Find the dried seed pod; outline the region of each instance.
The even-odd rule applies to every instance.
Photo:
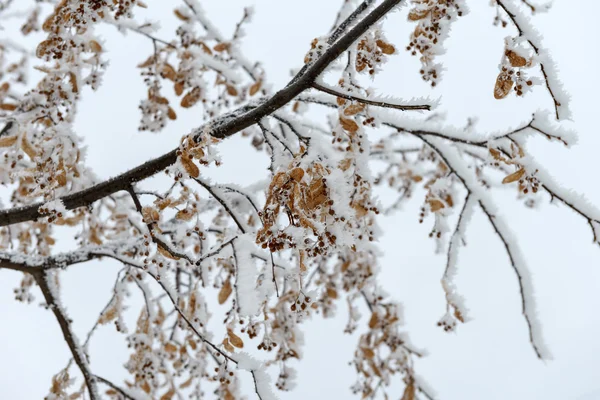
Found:
[[[229,280],[228,281],[227,279],[221,288],[218,294],[218,300],[219,304],[221,304],[225,303],[231,294],[232,292],[232,288],[231,284]]]
[[[510,183],[517,181],[525,174],[525,169],[521,168],[520,169],[513,173],[505,177],[502,181],[503,184],[507,184]]]

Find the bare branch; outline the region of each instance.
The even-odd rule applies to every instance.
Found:
[[[387,102],[381,101],[377,101],[371,100],[363,97],[347,94],[349,93],[339,92],[333,88],[314,82],[313,81],[312,86],[315,89],[325,93],[348,100],[355,101],[359,103],[385,108],[389,108],[396,109],[404,111],[411,110],[425,110],[429,111],[432,107],[429,105],[405,105],[395,104]]]
[[[76,363],[81,371],[85,380],[91,400],[99,400],[100,398],[96,384],[96,380],[90,369],[85,352],[78,342],[76,337],[71,328],[71,322],[61,305],[58,297],[58,293],[54,293],[55,284],[48,281],[48,279],[54,279],[52,272],[44,270],[33,274],[33,275],[41,290],[48,306],[53,312],[58,322],[64,337]]]
[[[287,104],[302,92],[310,87],[313,81],[357,39],[402,0],[386,0],[376,8],[354,27],[331,46],[313,63],[305,65],[286,87],[275,94],[272,97],[246,112],[249,106],[243,106],[239,109],[223,116],[196,130],[195,140],[206,132],[212,136],[221,139],[226,138],[256,123],[266,116]],[[177,159],[176,148],[155,159],[149,161],[118,176],[81,191],[65,196],[60,199],[68,211],[91,204],[100,199],[122,190],[128,190],[130,186],[159,172],[174,164]],[[37,203],[32,205],[0,211],[0,227],[26,221],[35,220],[41,216],[39,209],[44,203]]]
[[[522,28],[517,20],[516,14],[512,11],[508,9],[504,3],[504,0],[496,0],[497,4],[501,7],[511,20],[513,24],[517,29],[519,33],[519,36],[525,37],[528,42],[537,55],[540,55],[540,50],[537,45],[533,43],[530,39],[526,37]],[[559,120],[560,118],[559,113],[559,109],[562,105],[557,99],[555,93],[551,87],[549,79],[544,65],[540,60],[540,68],[546,84],[546,86],[551,96],[554,103],[555,113],[556,119]],[[525,4],[529,5],[534,12],[534,8],[532,7],[525,1]]]

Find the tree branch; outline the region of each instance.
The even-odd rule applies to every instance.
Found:
[[[332,45],[313,63],[305,65],[286,87],[267,100],[247,111],[247,105],[206,124],[195,131],[194,139],[198,140],[202,134],[209,134],[215,138],[224,139],[258,122],[264,117],[284,106],[305,90],[311,87],[312,82],[334,61],[375,23],[403,0],[386,0],[376,8],[354,27]],[[169,152],[155,159],[149,161],[118,176],[81,191],[60,198],[67,210],[71,210],[89,205],[118,191],[126,190],[133,184],[149,177],[165,169],[177,161],[176,148]],[[32,205],[0,211],[0,226],[5,226],[17,223],[35,220],[42,216],[38,209],[45,203],[37,203]]]
[[[115,384],[108,380],[104,378],[97,375],[93,376],[99,381],[105,384],[117,392],[126,399],[131,400],[136,400],[136,399],[128,394],[121,388]]]
[[[60,326],[61,330],[75,361],[83,375],[91,400],[99,400],[100,398],[96,384],[96,380],[90,369],[86,356],[76,337],[71,328],[71,323],[60,303],[57,293],[54,293],[54,285],[48,282],[50,271],[43,270],[35,273],[33,275],[41,290],[48,306],[53,312]]]
[[[520,36],[524,37],[538,56],[540,55],[540,51],[539,47],[530,40],[525,34],[522,28],[517,20],[516,14],[508,9],[505,5],[503,0],[496,0],[497,4],[501,7],[511,20],[513,24],[517,29]],[[560,119],[559,112],[559,107],[563,105],[558,101],[554,92],[551,87],[545,67],[543,63],[539,59],[540,68],[546,84],[546,86],[551,96],[554,103],[555,113],[556,119],[559,120]],[[534,8],[530,6],[526,1],[525,3],[534,11]]]
[[[432,107],[429,105],[403,105],[390,103],[382,101],[376,101],[361,97],[351,95],[347,93],[337,91],[333,88],[328,87],[315,82],[313,82],[311,86],[315,89],[325,93],[348,100],[355,101],[359,103],[385,108],[389,108],[401,110],[405,111],[410,110],[425,110],[429,111]]]

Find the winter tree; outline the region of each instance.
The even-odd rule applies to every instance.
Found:
[[[381,257],[389,250],[380,243],[383,222],[405,212],[408,202],[419,206],[410,216],[427,230],[411,237],[441,262],[439,314],[426,316],[441,330],[461,334],[462,325],[470,322],[469,304],[479,300],[463,296],[457,280],[461,254],[480,227],[470,228],[474,220],[485,222],[504,253],[501,261],[515,282],[504,295],[519,302],[521,323],[517,330],[532,359],[551,360],[551,348],[545,344],[527,252],[503,209],[507,205],[548,211],[550,201],[589,230],[589,242],[600,244],[600,209],[556,180],[531,149],[540,139],[565,148],[575,143],[567,94],[551,52],[536,27],[536,18],[553,12],[549,4],[524,0],[345,0],[327,4],[330,30],[305,21],[302,32],[311,38],[289,63],[294,69],[285,85],[273,84],[269,69],[245,49],[254,9],[231,7],[228,15],[237,22],[223,26],[207,9],[211,1],[185,0],[163,3],[138,0],[4,0],[0,2],[0,88],[2,209],[0,213],[0,267],[3,279],[18,276],[13,298],[34,307],[41,304],[54,321],[42,330],[61,334],[70,359],[52,375],[34,379],[50,399],[272,399],[293,394],[304,357],[306,324],[335,316],[346,321],[339,335],[350,334],[356,345],[341,356],[355,374],[350,391],[358,398],[434,399],[437,390],[418,369],[419,360],[427,356],[418,336],[409,335],[397,294],[377,276],[387,269],[402,266]],[[463,121],[445,113],[444,86],[454,67],[477,70],[479,53],[470,43],[451,41],[455,29],[490,32],[503,39],[484,43],[496,60],[473,103],[492,104],[492,111],[472,107]],[[133,135],[136,147],[110,150],[98,166],[88,160],[89,145],[115,126],[121,112],[136,119],[138,133],[121,130],[120,135]],[[110,290],[91,296],[95,283],[90,279],[79,282],[77,304],[65,300],[63,280],[73,270],[85,275],[86,266],[99,261],[102,276],[111,281]],[[119,104],[119,97],[128,95],[128,87],[104,88],[105,76],[134,72],[137,104]],[[110,335],[127,349],[112,356],[111,376],[97,369],[94,357],[119,352],[112,347],[93,348],[97,335]],[[111,176],[93,173],[104,165],[130,165],[119,154],[145,161]],[[462,46],[470,49],[470,58],[451,65],[445,63],[448,50]],[[418,83],[404,88],[379,82],[387,72]],[[491,111],[520,118],[501,117],[490,129],[477,118]],[[94,96],[110,96],[101,108],[81,113]],[[286,2],[290,14],[269,16],[274,20],[291,18],[303,2]],[[84,306],[89,323],[80,323],[68,310]],[[256,162],[260,165],[249,183],[237,179]],[[262,43],[274,57],[285,50]],[[400,71],[387,69],[394,59],[401,59]],[[105,36],[117,33],[122,41],[108,41]],[[144,153],[148,140],[158,145]]]

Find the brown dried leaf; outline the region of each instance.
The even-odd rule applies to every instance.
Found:
[[[46,32],[50,32],[51,30],[52,25],[56,16],[56,15],[57,14],[53,13],[48,16],[48,17],[44,22],[42,26],[43,31]]]
[[[498,75],[494,89],[494,97],[497,99],[502,99],[507,96],[510,92],[514,83],[508,74],[504,72],[502,72]]]
[[[231,96],[236,96],[238,95],[238,91],[237,90],[234,86],[230,85],[226,85],[226,89],[227,93]]]
[[[292,179],[297,182],[300,182],[302,179],[304,175],[304,171],[302,168],[296,167],[298,168],[294,168],[289,174]]]
[[[141,386],[142,390],[148,394],[150,394],[151,390],[151,388],[147,381],[145,379],[143,383]]]
[[[210,55],[214,54],[213,53],[209,46],[208,46],[203,42],[200,41],[199,43],[204,52]]]
[[[117,311],[116,302],[115,302],[111,304],[111,306],[98,318],[98,323],[102,325],[109,323],[117,317]]]
[[[21,143],[21,147],[22,149],[30,158],[32,161],[37,155],[37,153],[33,147],[24,135]]]
[[[77,76],[72,72],[69,72],[69,83],[71,87],[72,92],[74,93],[78,93],[79,91],[77,80]]]
[[[405,389],[402,397],[401,400],[415,400],[416,398],[416,388],[414,384],[414,380],[410,379],[410,380]]]
[[[222,343],[224,347],[228,352],[233,353],[234,351],[234,347],[232,346],[227,338],[225,338]]]
[[[57,174],[55,178],[56,178],[57,182],[58,183],[60,187],[64,187],[67,183],[67,178],[66,173],[64,170],[60,170],[60,173]]]
[[[374,329],[377,326],[378,322],[378,317],[377,313],[372,313],[371,317],[369,321],[368,325],[370,329]]]
[[[176,10],[175,8],[174,13],[178,19],[182,20],[180,21],[188,22],[189,20],[189,18],[182,13],[177,9]]]
[[[175,216],[176,218],[177,219],[185,221],[188,221],[192,219],[193,215],[189,210],[185,209],[177,212]]]
[[[174,344],[170,342],[169,342],[165,344],[164,349],[166,352],[170,353],[174,353],[177,351],[178,347]]]
[[[299,253],[299,265],[301,273],[303,273],[307,271],[307,268],[304,262],[306,256],[304,250],[300,250]]]
[[[490,148],[489,151],[492,156],[495,160],[502,161],[503,161],[503,158],[500,151],[496,149],[492,148]]]
[[[160,220],[160,214],[157,209],[151,206],[146,206],[142,208],[142,213],[143,219],[146,224],[150,224],[156,222]]]
[[[230,343],[234,346],[238,348],[243,348],[244,344],[241,338],[234,333],[231,329],[228,329],[227,332]]]
[[[165,63],[162,68],[161,72],[164,77],[174,82],[177,77],[177,74],[175,70],[170,64],[166,63]]]
[[[181,162],[183,166],[186,171],[191,177],[196,178],[199,176],[200,172],[198,166],[191,160],[187,154],[183,154],[180,158]]]
[[[353,133],[357,132],[359,128],[357,123],[354,120],[341,117],[339,119],[340,123],[344,130]]]
[[[179,386],[180,389],[184,389],[192,385],[193,378],[191,377]]]
[[[4,147],[8,147],[13,145],[17,141],[18,137],[16,136],[10,136],[8,137],[0,137],[0,148]]]
[[[168,118],[172,120],[176,120],[177,116],[174,110],[170,107],[169,106],[167,113]]]
[[[94,53],[98,53],[102,52],[102,47],[98,42],[94,40],[90,40],[89,44],[90,48]]]
[[[181,258],[179,257],[174,255],[169,251],[161,246],[162,245],[157,245],[157,249],[158,253],[159,253],[165,257],[174,260],[178,260]]]
[[[383,41],[384,40],[377,40],[376,43],[383,53],[389,55],[393,54],[395,51],[395,47],[392,45]]]
[[[10,111],[14,111],[17,107],[17,105],[13,104],[6,103],[2,103],[1,105],[0,103],[0,108],[1,110]]]
[[[426,9],[427,10],[411,10],[407,18],[411,21],[417,21],[424,18],[429,14],[430,10]]]
[[[216,44],[213,48],[215,51],[220,52],[224,51],[229,49],[230,45],[230,44],[226,42],[223,42]]]
[[[225,391],[224,400],[235,400],[235,398],[228,389],[225,389]]]
[[[218,300],[219,304],[224,304],[232,293],[232,288],[231,284],[229,280],[227,280],[223,285],[220,290],[218,296]]]
[[[506,184],[514,182],[519,180],[525,173],[525,169],[521,168],[520,169],[513,173],[505,177],[502,181],[503,184]]]
[[[522,67],[527,65],[527,61],[526,59],[515,52],[511,50],[506,50],[505,54],[509,60],[510,63],[512,67]]]
[[[185,108],[189,108],[196,104],[199,100],[201,95],[201,89],[198,87],[196,87],[191,90],[182,98],[181,102],[181,106]]]
[[[172,388],[170,388],[167,392],[160,397],[160,400],[171,400],[175,394],[175,390]]]
[[[328,296],[329,297],[333,299],[337,299],[338,298],[338,294],[335,288],[328,287],[326,291]]]
[[[257,80],[250,88],[249,90],[249,94],[250,96],[254,96],[261,88],[262,84],[262,81],[261,80]]]
[[[99,236],[96,228],[91,228],[89,234],[89,240],[93,243],[99,245],[103,244],[102,243],[102,241]]]
[[[48,48],[52,45],[52,41],[48,39],[39,43],[39,44],[36,49],[36,55],[38,58],[42,58],[48,52]]]
[[[352,116],[364,110],[366,106],[362,103],[356,103],[358,104],[353,104],[344,109],[343,115],[347,116]]]
[[[183,93],[184,85],[184,83],[180,81],[179,81],[174,84],[174,90],[176,95],[179,96]]]
[[[365,347],[366,348],[361,348],[362,351],[364,355],[367,359],[372,359],[374,356],[375,355],[373,350]]]
[[[346,272],[351,264],[350,261],[346,261],[342,264],[341,269],[341,271],[344,272]]]
[[[155,57],[156,56],[152,55],[150,57],[143,62],[137,65],[138,68],[145,68],[150,66],[155,63]]]
[[[430,206],[432,212],[435,212],[441,209],[445,208],[445,204],[441,201],[437,199],[429,199],[428,202]]]

